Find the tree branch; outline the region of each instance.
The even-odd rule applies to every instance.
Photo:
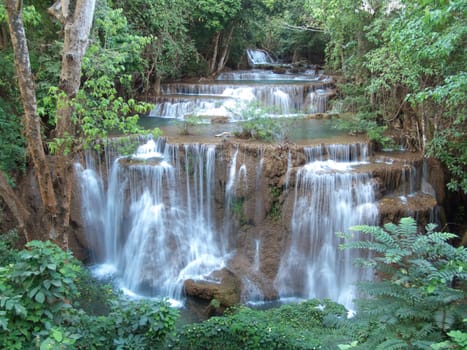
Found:
[[[69,0],[56,0],[56,1],[53,5],[48,8],[48,13],[54,17],[60,22],[64,25],[69,14]]]
[[[281,24],[282,27],[286,29],[300,31],[305,31],[320,32],[324,32],[324,30],[319,28],[310,27],[302,26],[295,26],[284,22],[284,23]]]

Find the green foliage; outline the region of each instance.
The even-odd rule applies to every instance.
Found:
[[[187,64],[193,64],[197,62],[196,49],[189,35],[187,27],[189,17],[191,13],[187,11],[189,7],[189,1],[185,0],[159,1],[142,0],[130,1],[114,0],[114,6],[122,8],[132,27],[133,31],[139,35],[151,38],[145,48],[142,58],[144,62],[144,71],[139,71],[139,76],[144,82],[146,91],[148,91],[151,81],[157,77],[162,78],[177,78],[183,73],[182,70]]]
[[[93,35],[96,39],[87,51],[83,64],[83,73],[85,80],[74,102],[75,111],[75,120],[81,127],[85,143],[89,143],[99,138],[106,138],[108,134],[117,132],[126,133],[136,133],[141,131],[137,124],[138,120],[138,114],[144,113],[151,107],[147,104],[139,103],[133,99],[124,99],[121,94],[128,93],[131,86],[132,78],[129,72],[140,69],[143,63],[141,57],[142,50],[150,42],[151,38],[131,34],[128,23],[121,10],[114,10],[101,5],[96,12],[96,20],[93,29]]]
[[[202,124],[203,122],[202,118],[199,116],[192,115],[192,116],[185,117],[181,123],[180,131],[180,135],[188,135],[192,134],[194,128],[198,125]]]
[[[218,32],[224,28],[237,14],[240,10],[242,5],[242,0],[225,0],[221,1],[211,0],[198,0],[193,3],[194,7],[194,19],[198,22],[203,23],[207,30],[211,30],[214,32]]]
[[[378,127],[397,126],[409,142],[408,146],[424,151],[430,156],[440,159],[452,174],[449,186],[450,190],[467,192],[467,164],[466,159],[467,147],[465,143],[466,121],[465,95],[467,90],[467,78],[465,72],[465,40],[467,33],[465,22],[465,0],[443,1],[402,1],[398,4],[390,0],[367,1],[364,9],[359,0],[334,1],[308,0],[308,8],[315,22],[329,34],[328,52],[328,67],[342,71],[346,82],[356,85],[355,89],[341,88],[344,101],[344,111],[355,112],[354,124],[361,129],[367,128],[378,133],[369,136],[377,140],[382,139]],[[345,102],[358,101],[353,111]]]
[[[258,102],[253,101],[244,105],[240,105],[235,108],[230,110],[236,117],[236,119],[241,120],[241,130],[235,133],[238,137],[249,138],[271,142],[284,140],[287,136],[285,134],[286,130],[278,118],[273,118],[268,114],[268,110]]]
[[[7,349],[28,349],[32,348],[49,349],[149,349],[161,347],[167,336],[173,330],[178,311],[170,307],[167,302],[141,301],[131,301],[115,298],[109,286],[103,286],[96,283],[78,261],[73,258],[69,252],[65,252],[50,242],[33,241],[28,243],[25,250],[17,252],[12,248],[14,233],[1,236],[0,245],[0,314],[0,347]]]
[[[87,147],[92,144],[98,139],[104,139],[114,133],[143,133],[138,124],[139,114],[146,113],[151,105],[139,102],[132,98],[125,98],[125,95],[132,95],[132,72],[142,70],[144,65],[142,54],[145,47],[152,39],[148,37],[132,35],[126,18],[123,14],[121,9],[111,9],[104,0],[96,11],[96,18],[91,35],[93,39],[85,55],[82,68],[83,80],[81,87],[76,96],[71,102],[74,113],[73,120],[79,128],[78,140],[74,134],[60,139],[55,138],[47,144],[52,153],[59,149],[72,150],[73,144],[79,143]],[[42,99],[39,111],[41,115],[53,115],[58,101],[62,100],[59,89],[52,86]]]
[[[234,217],[239,221],[240,225],[245,225],[247,222],[244,211],[244,198],[234,198],[231,203],[230,205],[231,211]]]
[[[272,218],[278,219],[279,218],[281,214],[281,210],[280,197],[283,192],[281,187],[276,186],[272,186],[271,185],[270,190],[272,197],[272,205],[268,215]]]
[[[464,329],[464,331],[457,330],[453,330],[448,332],[449,340],[444,341],[439,343],[433,344],[430,346],[435,350],[445,350],[450,349],[454,350],[467,348],[467,334]],[[467,323],[467,319],[463,319],[464,324]]]
[[[79,264],[70,254],[61,250],[50,242],[31,241],[26,245],[27,249],[19,252],[15,262],[0,268],[0,323],[2,336],[0,342],[2,348],[15,349],[22,349],[32,345],[36,338],[47,337],[52,327],[64,324],[70,316],[71,300],[79,296],[75,281],[79,273]]]
[[[21,122],[20,124],[19,119],[12,111],[8,112],[4,109],[5,107],[9,109],[8,106],[2,105],[4,102],[0,96],[0,171],[3,171],[7,173],[11,173],[18,169],[24,170],[26,158],[26,150],[24,137],[22,135]]]
[[[325,46],[327,37],[325,33],[315,26],[311,17],[311,12],[305,9],[307,0],[293,0],[289,1],[270,1],[266,2],[265,9],[258,6],[255,12],[256,17],[254,22],[250,24],[251,35],[256,38],[256,46],[263,47],[277,56],[283,61],[296,63],[302,61],[314,63],[322,63],[324,59]]]
[[[404,348],[413,349],[424,349],[441,340],[446,332],[460,326],[460,318],[466,312],[462,302],[465,292],[455,288],[457,283],[461,283],[467,278],[467,250],[463,247],[455,248],[447,242],[457,236],[453,234],[434,231],[435,225],[427,225],[425,233],[419,233],[414,218],[403,218],[398,225],[390,223],[383,228],[371,226],[356,226],[351,229],[370,236],[363,241],[351,241],[351,235],[342,235],[349,240],[341,247],[361,249],[370,251],[369,257],[358,261],[363,266],[374,269],[379,274],[379,280],[359,283],[359,289],[369,297],[358,301],[357,320],[362,323],[359,340],[363,348],[374,349]]]
[[[0,266],[5,266],[13,263],[16,257],[17,253],[16,244],[18,240],[18,234],[16,230],[12,230],[4,234],[0,234]]]
[[[157,302],[145,300],[137,301],[130,301],[123,299],[119,299],[111,302],[111,310],[108,315],[95,317],[84,314],[80,314],[78,319],[71,329],[79,336],[76,344],[78,348],[93,349],[147,349],[162,348],[166,337],[173,331],[175,325],[175,321],[178,316],[178,311],[174,309],[165,301]]]
[[[16,76],[14,64],[13,55],[10,50],[0,50],[0,170],[10,175],[17,170],[24,170],[26,158],[26,148],[21,126],[19,112],[15,107],[19,105],[18,100],[19,93],[16,88],[15,76]]]
[[[344,307],[328,300],[321,301],[317,300],[312,300],[294,305],[287,305],[274,309],[259,311],[243,307],[233,308],[227,316],[219,317],[214,317],[200,324],[187,325],[179,331],[168,347],[178,349],[302,349],[335,348],[339,342],[350,340],[349,330],[341,323],[346,317],[346,311]]]

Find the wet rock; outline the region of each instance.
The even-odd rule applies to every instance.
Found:
[[[211,275],[212,281],[198,280],[189,279],[184,282],[184,288],[187,295],[207,300],[212,300],[214,299],[218,301],[221,307],[229,307],[237,304],[240,302],[241,290],[241,281],[232,271],[225,269],[214,271]]]

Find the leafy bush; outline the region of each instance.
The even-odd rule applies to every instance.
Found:
[[[16,258],[18,252],[15,247],[18,240],[18,234],[14,229],[4,234],[0,234],[0,266],[4,266],[14,262]]]
[[[192,116],[188,116],[184,118],[180,125],[180,135],[191,135],[195,127],[203,123],[203,119],[199,116],[193,115]]]
[[[165,302],[141,301],[131,301],[116,298],[108,286],[102,286],[91,279],[90,275],[77,260],[73,258],[70,252],[65,252],[51,242],[32,241],[26,245],[26,249],[19,252],[11,249],[11,233],[0,240],[0,310],[0,349],[30,349],[38,347],[43,349],[152,349],[162,345],[167,335],[173,330],[176,318],[178,313]]]
[[[233,308],[228,315],[223,317],[214,317],[202,323],[185,326],[177,335],[168,346],[169,348],[182,349],[300,349],[336,348],[336,344],[350,339],[349,328],[345,327],[347,312],[343,306],[328,300],[321,301],[317,300],[311,300],[298,304],[286,305],[276,309],[264,310],[254,310],[244,307]]]
[[[80,267],[77,261],[67,252],[62,251],[56,246],[49,242],[32,241],[27,244],[25,250],[19,252],[15,262],[0,268],[0,347],[7,349],[22,349],[30,347],[37,339],[48,336],[52,327],[65,324],[68,320],[72,308],[71,301],[78,296],[75,280],[78,276]]]
[[[361,322],[360,327],[360,341],[362,348],[373,349],[427,349],[433,344],[442,340],[447,332],[462,326],[461,318],[465,313],[465,306],[462,302],[465,296],[464,292],[456,288],[458,284],[464,282],[467,276],[467,250],[463,247],[455,248],[447,242],[457,236],[450,233],[436,232],[433,224],[427,225],[425,233],[418,233],[416,222],[413,218],[402,218],[399,224],[386,224],[383,228],[371,226],[355,226],[352,230],[361,232],[369,236],[367,240],[352,242],[349,235],[342,235],[350,240],[341,247],[370,250],[373,254],[368,258],[357,261],[362,265],[378,272],[379,280],[359,283],[359,289],[369,297],[358,301],[357,321]]]
[[[243,138],[249,138],[267,141],[282,141],[288,136],[286,135],[287,129],[284,120],[277,118],[273,118],[268,114],[270,111],[259,103],[254,101],[244,105],[240,105],[229,111],[236,116],[237,119],[241,120],[240,126],[240,130],[236,132],[236,136]]]
[[[175,321],[178,316],[178,311],[170,306],[167,302],[157,302],[146,300],[132,301],[121,299],[111,301],[111,310],[109,314],[105,316],[90,316],[81,311],[77,316],[74,324],[70,329],[76,336],[77,340],[76,345],[81,349],[151,349],[162,348],[166,337],[173,331],[175,325]]]

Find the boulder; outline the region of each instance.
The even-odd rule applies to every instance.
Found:
[[[211,301],[214,299],[218,301],[221,307],[229,307],[237,304],[240,302],[241,292],[241,281],[235,274],[228,269],[224,268],[213,272],[210,276],[211,280],[197,280],[189,279],[184,282],[184,288],[187,295]]]

